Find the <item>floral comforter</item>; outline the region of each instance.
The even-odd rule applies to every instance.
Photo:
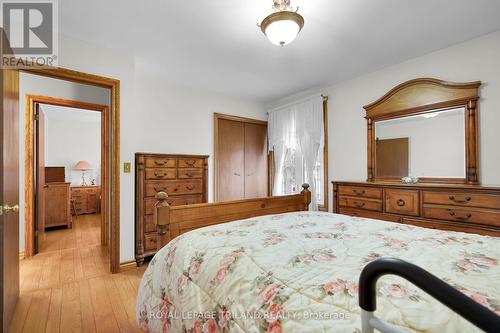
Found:
[[[446,232],[381,221],[317,212],[301,212],[253,218],[195,230],[176,238],[155,255],[143,277],[137,300],[137,316],[139,324],[147,332],[201,332],[205,333],[230,332],[360,332],[360,311],[357,298],[359,274],[367,262],[382,257],[396,257],[416,264],[438,276],[471,298],[500,314],[500,239],[456,232]],[[411,284],[398,277],[386,276],[379,280],[377,316],[407,331],[440,332],[474,332],[476,328]]]

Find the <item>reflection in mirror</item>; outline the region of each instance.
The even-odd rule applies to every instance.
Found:
[[[393,119],[375,122],[375,173],[377,178],[399,178],[407,176],[413,176],[421,178],[465,178],[465,158],[466,151],[465,142],[465,108],[443,110]]]

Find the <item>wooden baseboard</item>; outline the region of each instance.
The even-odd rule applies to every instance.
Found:
[[[19,260],[21,260],[25,259],[25,252],[24,251],[20,251],[19,254]]]
[[[120,271],[128,270],[137,268],[137,265],[135,260],[131,260],[133,261],[129,261],[121,263],[120,264]]]

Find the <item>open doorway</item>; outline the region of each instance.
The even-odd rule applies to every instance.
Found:
[[[25,166],[25,174],[33,177],[25,177],[25,187],[27,203],[31,202],[32,209],[26,211],[25,222],[25,251],[29,256],[40,253],[71,248],[78,249],[91,245],[104,247],[98,249],[103,258],[104,263],[109,263],[109,251],[106,246],[109,242],[109,195],[110,191],[109,168],[110,147],[108,138],[109,110],[107,106],[71,100],[27,94],[26,99],[26,126],[25,141],[26,145]]]
[[[108,174],[109,164],[107,157],[109,153],[109,146],[105,129],[108,118],[108,106],[41,96],[28,96],[27,117],[34,119],[33,136],[34,142],[33,146],[34,194],[34,215],[26,222],[26,251],[35,254],[71,250],[80,251],[93,250],[101,255],[103,263],[109,267],[109,252],[107,246],[109,242],[109,216],[106,195],[109,184]]]

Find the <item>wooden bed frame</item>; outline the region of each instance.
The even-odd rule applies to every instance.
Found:
[[[280,196],[216,203],[186,205],[172,207],[167,202],[168,194],[164,192],[159,192],[156,196],[157,202],[154,211],[154,220],[157,227],[159,248],[165,245],[172,239],[186,232],[203,227],[259,216],[299,211],[308,211],[311,200],[311,194],[308,184],[303,184],[301,193],[294,195]]]

